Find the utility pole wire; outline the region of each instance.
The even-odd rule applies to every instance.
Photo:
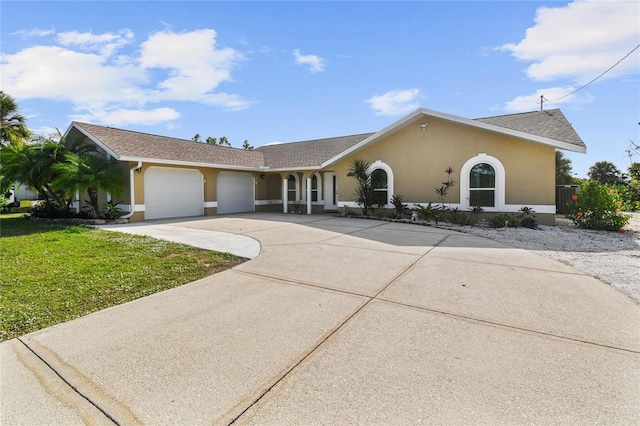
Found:
[[[624,60],[640,47],[640,43],[638,45],[612,66],[597,77],[581,87],[568,94],[558,98],[550,100],[546,100],[547,102],[551,102],[560,100],[574,94],[579,91],[593,83],[602,77],[610,71]]]
[[[543,111],[543,105],[545,101],[549,101],[543,96],[545,95],[541,95],[539,101],[536,103],[540,103],[540,111]]]

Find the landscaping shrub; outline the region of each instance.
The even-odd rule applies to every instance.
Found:
[[[394,218],[398,219],[402,218],[404,213],[407,208],[407,206],[403,203],[404,199],[404,197],[400,194],[394,194],[391,199],[391,203],[394,207]]]
[[[475,222],[475,218],[471,214],[464,212],[457,208],[453,208],[447,212],[446,218],[450,223],[463,226],[466,225],[473,225]]]
[[[520,227],[520,226],[532,229],[539,229],[538,223],[535,217],[534,210],[529,207],[523,207],[519,210],[519,214],[503,214],[492,217],[487,220],[489,226],[493,228],[512,227]]]
[[[567,217],[574,222],[577,227],[585,229],[617,231],[621,230],[628,223],[630,216],[621,214],[621,210],[623,202],[616,189],[599,183],[595,181],[589,181],[581,186],[581,190],[578,194],[573,196],[569,204],[569,213]]]
[[[525,206],[520,209],[520,225],[527,228],[532,229],[539,229],[538,223],[535,217],[535,213],[533,209]]]
[[[420,218],[426,221],[433,220],[437,223],[440,221],[445,210],[444,206],[432,205],[432,203],[428,203],[428,205],[424,206],[420,204],[416,204],[412,210],[416,212]]]

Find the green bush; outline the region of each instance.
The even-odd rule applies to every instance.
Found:
[[[9,199],[4,196],[5,195],[0,195],[0,208],[4,210],[9,204]]]
[[[621,230],[628,223],[630,216],[620,214],[623,203],[620,196],[615,188],[603,185],[595,181],[589,181],[581,186],[580,192],[572,197],[572,201],[569,204],[569,213],[567,217],[574,222],[577,227],[585,229],[617,231]]]
[[[440,221],[446,209],[442,206],[432,205],[432,203],[428,203],[428,205],[424,206],[420,204],[415,204],[415,206],[412,210],[416,212],[420,218],[426,221],[433,220],[437,223]]]
[[[503,214],[492,217],[487,220],[489,226],[493,228],[512,227],[516,228],[522,226],[531,229],[539,229],[538,223],[535,216],[535,212],[532,208],[524,206],[520,209],[518,214]]]
[[[463,226],[468,225],[472,225],[476,223],[475,217],[468,213],[464,212],[457,208],[453,208],[447,212],[446,218],[450,223],[459,225]]]

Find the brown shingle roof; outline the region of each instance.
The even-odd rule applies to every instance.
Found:
[[[294,168],[314,168],[343,153],[376,133],[368,133],[346,136],[262,146],[250,151],[234,148],[217,146],[183,139],[179,139],[84,123],[75,122],[71,124],[89,135],[103,145],[120,159],[175,162],[214,166],[219,165],[252,169],[263,168],[281,169]],[[559,109],[541,111],[465,120],[468,124],[472,121],[491,125],[585,148],[585,144]]]
[[[341,153],[374,134],[375,133],[367,133],[362,134],[289,143],[264,146],[255,149],[264,154],[265,165],[272,168],[293,168],[317,166]]]
[[[584,143],[559,108],[550,110],[530,112],[474,119],[476,121],[526,133],[575,145],[585,147]]]
[[[74,122],[76,126],[94,137],[120,158],[137,159],[152,159],[201,164],[222,165],[252,168],[264,167],[264,161],[263,154],[258,151],[248,151],[241,149],[211,145],[204,143],[131,131],[84,123]]]

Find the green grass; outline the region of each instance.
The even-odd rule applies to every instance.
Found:
[[[0,214],[0,341],[9,339],[97,311],[193,281],[232,267],[242,262],[240,258],[227,254],[199,249],[150,238],[100,230],[87,227],[31,222],[23,218],[23,213]]]

